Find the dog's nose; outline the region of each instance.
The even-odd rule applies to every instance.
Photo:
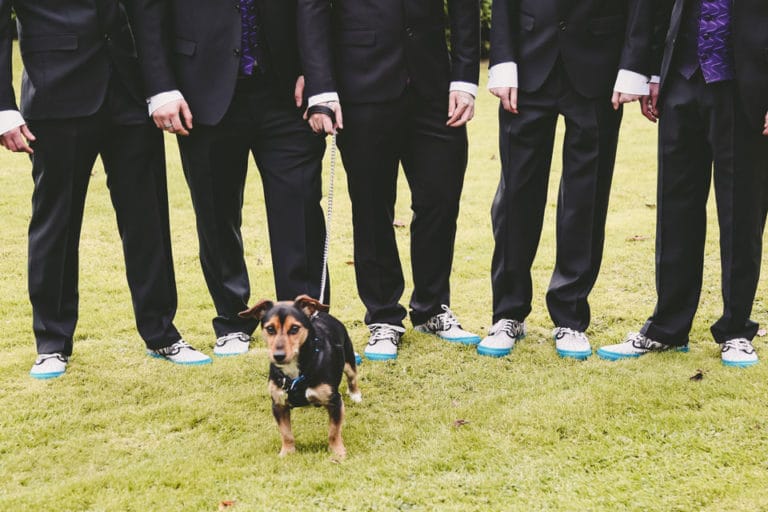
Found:
[[[283,351],[276,351],[273,353],[273,357],[276,362],[281,362],[285,359],[286,355],[287,354]]]

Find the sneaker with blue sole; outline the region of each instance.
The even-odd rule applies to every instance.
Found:
[[[570,358],[580,360],[587,360],[592,354],[592,350],[585,332],[563,327],[556,327],[553,331],[553,336],[555,343],[557,354],[563,358]]]
[[[440,305],[444,312],[435,315],[428,319],[425,323],[414,326],[414,330],[418,332],[434,335],[446,341],[470,345],[476,345],[482,340],[479,336],[463,329],[458,320],[448,306]]]
[[[721,345],[721,360],[723,365],[727,366],[745,368],[757,364],[759,360],[756,351],[753,346],[751,341],[745,338],[737,338],[728,340]]]
[[[401,337],[405,330],[403,327],[389,324],[378,323],[368,324],[371,334],[367,345],[364,354],[367,359],[374,361],[383,361],[396,359],[399,345]]]
[[[52,353],[50,354],[39,354],[29,374],[33,378],[41,380],[53,379],[61,376],[65,373],[68,361],[68,357],[60,353]]]
[[[499,358],[510,354],[517,341],[523,339],[526,333],[525,328],[525,323],[516,320],[508,319],[501,319],[494,324],[489,330],[488,334],[477,346],[477,353],[480,355]]]
[[[164,359],[176,364],[183,365],[202,365],[212,363],[212,359],[206,355],[196,350],[182,339],[169,346],[154,350],[152,349],[147,349],[147,354],[154,358]]]
[[[600,347],[597,351],[597,355],[601,358],[606,360],[613,361],[624,359],[638,358],[650,352],[661,352],[670,350],[674,350],[680,352],[689,352],[688,345],[679,346],[669,345],[653,340],[640,333],[635,332],[629,334],[622,343]]]

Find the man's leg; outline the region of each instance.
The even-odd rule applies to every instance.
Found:
[[[243,195],[247,169],[250,133],[255,127],[247,116],[246,103],[240,94],[236,92],[232,105],[222,121],[216,126],[196,125],[188,137],[178,136],[181,158],[195,211],[200,248],[200,259],[205,279],[217,312],[213,325],[217,337],[239,332],[250,335],[258,324],[251,319],[245,320],[239,318],[238,313],[246,309],[250,294],[250,284],[244,257],[241,230]]]
[[[105,135],[101,153],[107,175],[107,182],[117,218],[118,228],[123,245],[127,278],[131,293],[137,328],[148,348],[155,350],[172,345],[181,338],[173,323],[177,305],[177,296],[170,237],[166,172],[162,132],[150,123],[136,125],[111,125]]]
[[[615,112],[607,98],[589,99],[580,96],[568,86],[559,103],[566,123],[563,154],[563,170],[559,191],[557,211],[557,244],[556,263],[547,294],[547,305],[555,326],[584,332],[590,323],[590,310],[587,298],[597,278],[602,258],[606,217],[622,111]]]
[[[699,302],[702,280],[706,226],[706,204],[710,187],[712,155],[707,139],[709,118],[701,113],[711,108],[711,99],[702,79],[698,77],[688,80],[677,74],[671,74],[663,98],[659,128],[659,156],[656,243],[656,276],[657,302],[655,310],[642,329],[640,334],[666,345],[682,346],[687,344],[689,332]]]
[[[277,300],[292,300],[303,293],[319,299],[325,233],[324,212],[320,205],[322,194],[322,162],[325,146],[325,139],[313,133],[296,108],[272,92],[270,87],[250,95],[251,113],[256,118],[258,127],[252,147],[262,179],[265,198]],[[331,295],[326,285],[325,294],[320,300],[327,304]]]
[[[28,278],[30,299],[33,311],[33,324],[38,354],[61,353],[68,357],[72,352],[72,339],[78,315],[78,251],[85,198],[90,175],[98,151],[99,121],[94,117],[63,120],[29,121],[30,129],[35,135],[32,175],[34,182],[31,219],[29,229]]]

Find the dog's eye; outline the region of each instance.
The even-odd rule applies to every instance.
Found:
[[[288,332],[291,335],[293,335],[299,332],[299,326],[297,325],[292,325]]]
[[[266,327],[265,328],[266,332],[271,335],[272,335],[276,334],[276,330],[274,326],[270,325]]]

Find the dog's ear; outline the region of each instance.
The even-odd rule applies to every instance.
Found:
[[[302,310],[308,316],[313,315],[316,311],[325,312],[329,311],[329,306],[324,304],[313,298],[306,295],[301,295],[295,298],[294,306]]]
[[[266,311],[273,307],[273,302],[269,300],[263,299],[248,309],[239,313],[240,318],[254,318],[260,321],[264,315]]]

